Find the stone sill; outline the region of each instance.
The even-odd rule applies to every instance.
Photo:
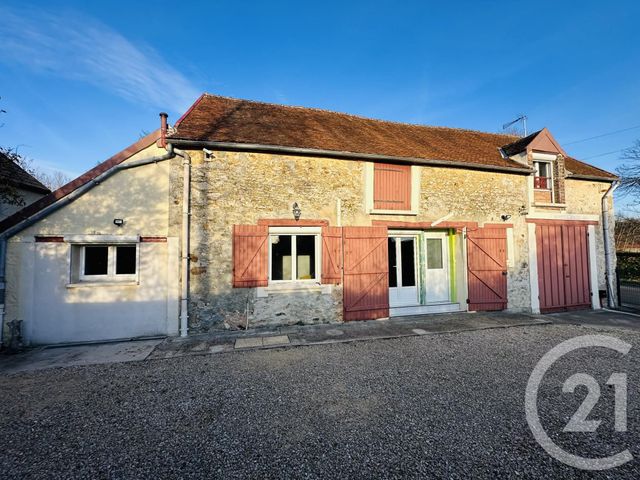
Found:
[[[88,287],[92,288],[99,287],[109,287],[132,286],[138,286],[140,282],[134,281],[105,281],[103,282],[79,282],[66,284],[66,288],[79,288]]]
[[[324,285],[315,283],[299,283],[293,282],[291,283],[285,283],[273,284],[266,287],[257,287],[257,297],[262,298],[267,297],[271,295],[295,293],[319,293],[325,295],[332,294],[333,285],[329,284]]]
[[[533,205],[534,207],[547,208],[565,209],[567,206],[566,204],[552,203],[534,203]]]

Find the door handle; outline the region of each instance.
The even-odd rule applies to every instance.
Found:
[[[503,271],[501,272],[503,276],[506,276],[507,275],[507,271]]]

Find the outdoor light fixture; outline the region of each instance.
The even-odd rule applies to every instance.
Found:
[[[502,214],[501,217],[502,220],[506,222],[508,220],[512,217],[511,216],[510,214]]]
[[[302,211],[301,210],[297,202],[294,202],[293,206],[292,207],[292,212],[295,220],[297,221],[300,219]]]
[[[113,220],[114,225],[116,225],[117,227],[121,227],[125,224],[124,219],[118,218],[117,218]]]

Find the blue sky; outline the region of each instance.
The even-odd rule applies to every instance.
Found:
[[[640,1],[532,2],[436,1],[396,2],[243,2],[239,1],[177,2],[61,2],[53,0],[34,2],[5,0],[0,9],[0,107],[8,112],[0,117],[0,146],[14,147],[46,169],[59,169],[74,177],[158,126],[158,111],[166,110],[174,122],[203,91],[235,97],[324,108],[397,121],[494,131],[523,112],[529,117],[529,130],[548,127],[571,155],[612,171],[620,162],[618,153],[600,155],[630,146],[640,135],[640,39],[637,21],[640,15]],[[623,129],[625,132],[573,144],[567,143]]]

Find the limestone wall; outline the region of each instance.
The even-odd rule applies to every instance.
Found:
[[[232,289],[232,225],[237,224],[256,224],[259,219],[276,218],[292,218],[291,206],[295,201],[302,208],[302,219],[325,219],[335,226],[338,218],[337,199],[341,202],[340,220],[345,227],[371,225],[373,220],[433,221],[449,215],[448,220],[500,223],[502,214],[511,215],[509,222],[513,224],[514,265],[509,268],[509,309],[526,311],[530,306],[525,219],[519,213],[527,200],[525,176],[449,168],[419,167],[421,185],[419,215],[408,216],[367,214],[365,208],[366,162],[301,156],[235,152],[215,152],[211,158],[204,158],[202,151],[189,151],[192,158],[192,203],[190,328],[196,332],[225,327],[223,323],[263,323],[292,316],[291,312],[298,311],[301,318],[290,321],[307,323],[313,319],[323,322],[341,320],[341,300],[338,295],[306,294],[300,297],[275,294],[260,298],[254,289]],[[170,234],[179,234],[182,173],[180,161],[173,160],[171,180]]]

